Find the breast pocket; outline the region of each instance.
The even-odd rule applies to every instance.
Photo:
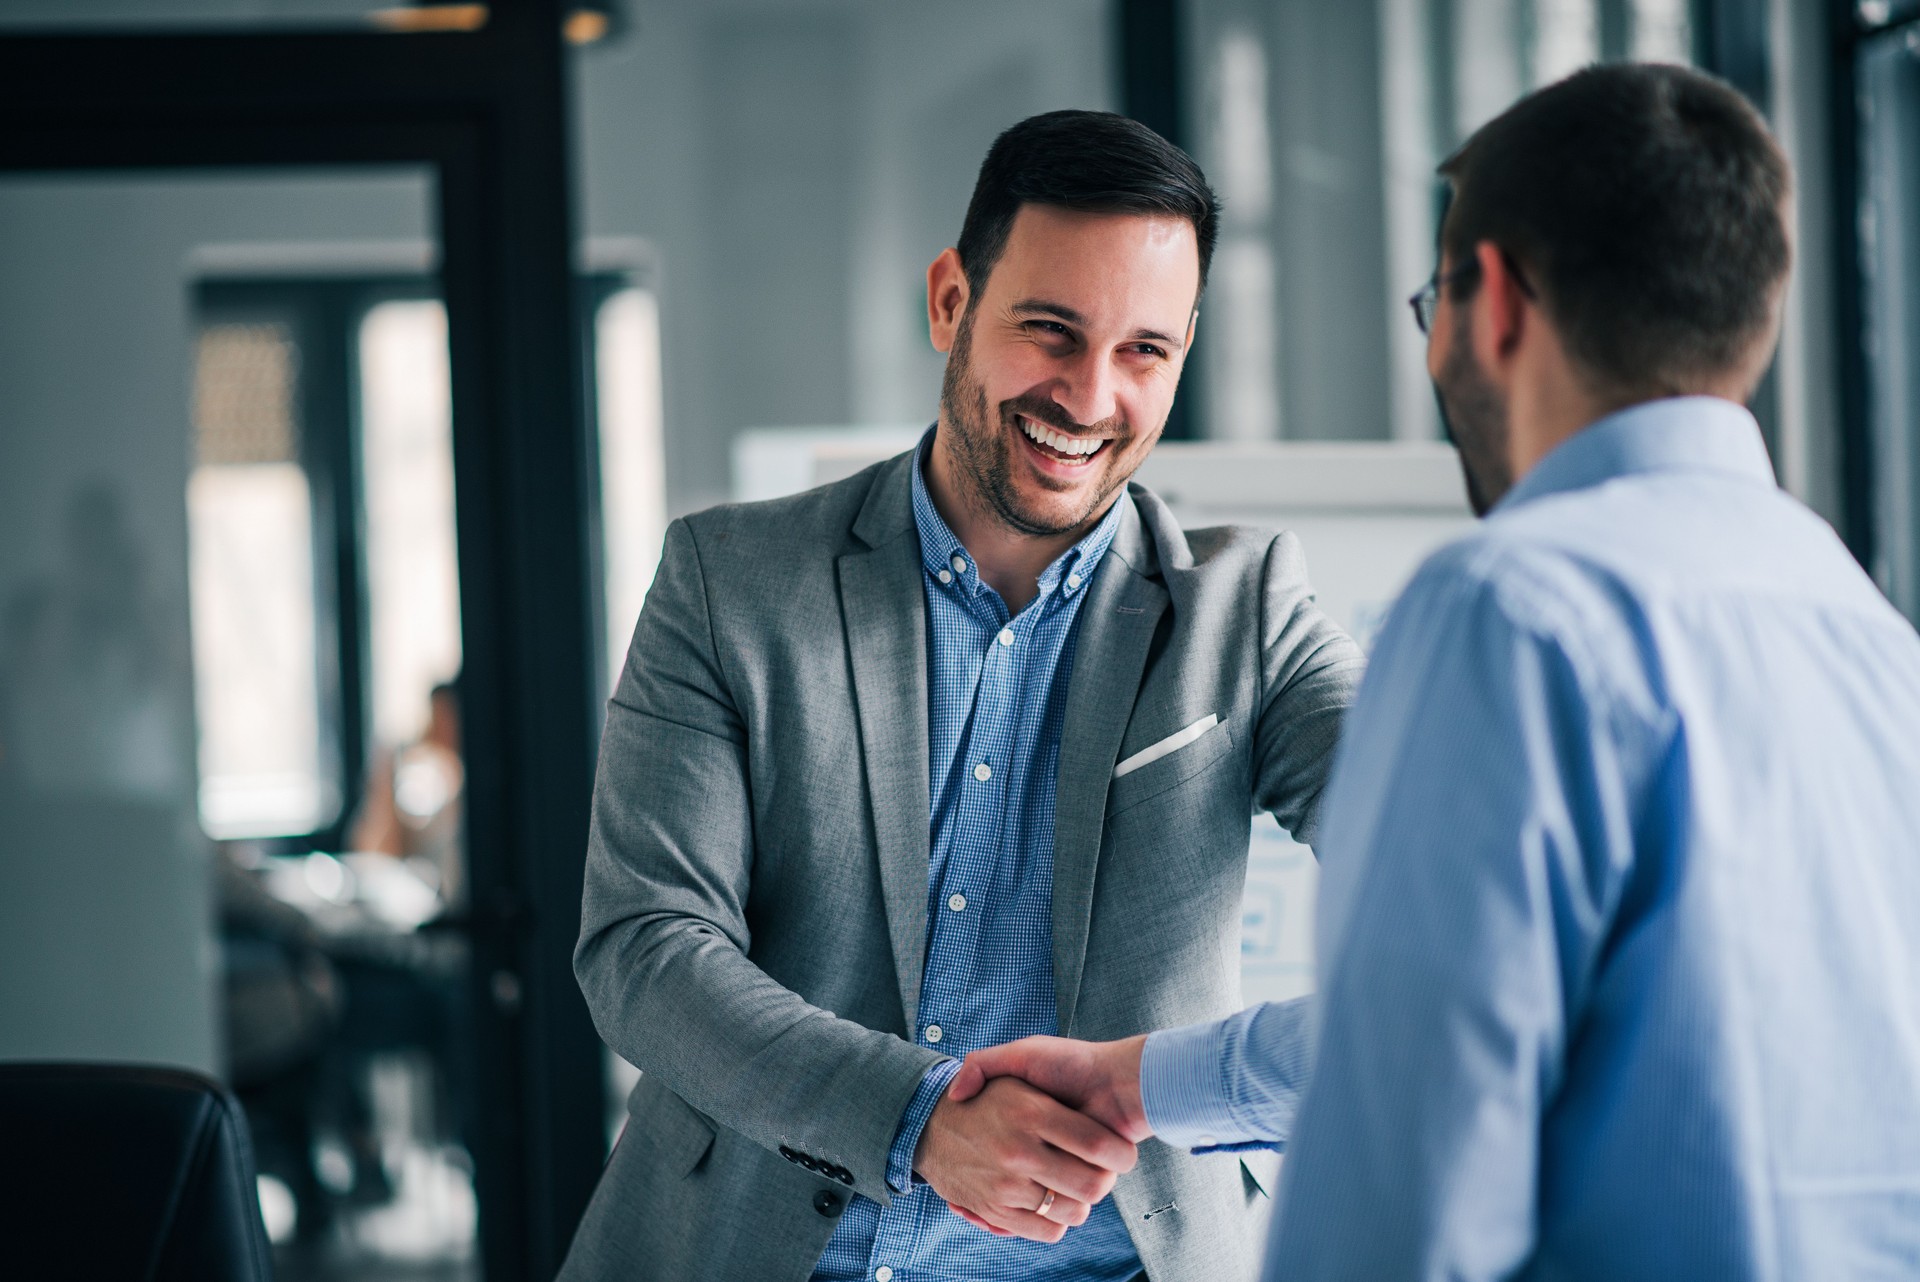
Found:
[[[1218,722],[1191,741],[1113,779],[1109,785],[1107,814],[1111,818],[1151,800],[1199,775],[1233,751],[1234,741],[1227,722]]]

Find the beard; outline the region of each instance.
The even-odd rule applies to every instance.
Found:
[[[1508,407],[1504,396],[1485,375],[1473,358],[1469,314],[1462,309],[1439,377],[1434,380],[1435,395],[1445,435],[1458,451],[1470,505],[1476,517],[1484,517],[1513,485],[1508,447],[1510,436]]]
[[[943,377],[941,408],[956,475],[966,492],[965,499],[1018,533],[1031,536],[1054,536],[1073,532],[1091,524],[1132,471],[1117,472],[1113,459],[1130,439],[1124,420],[1117,416],[1088,426],[1075,423],[1050,398],[1028,394],[1000,402],[997,410],[990,408],[984,385],[973,376],[970,363],[973,314],[970,310],[961,320]],[[1110,436],[1112,441],[1088,467],[1104,469],[1084,501],[1067,512],[1038,510],[1014,485],[1013,434],[1015,417],[1024,417],[1065,433]]]

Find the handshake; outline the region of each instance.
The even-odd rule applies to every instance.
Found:
[[[991,1233],[1053,1243],[1086,1220],[1093,1206],[1110,1193],[1118,1176],[1135,1166],[1137,1143],[1149,1136],[1138,1076],[1145,1036],[1103,1044],[1042,1036],[1023,1039],[969,1055],[929,1118],[916,1149],[913,1168],[964,1220]]]

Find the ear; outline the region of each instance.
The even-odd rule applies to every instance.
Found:
[[[1197,306],[1190,317],[1188,328],[1184,337],[1181,359],[1182,369],[1186,361],[1190,358],[1197,329],[1198,311]]]
[[[1482,369],[1500,370],[1510,363],[1524,336],[1527,326],[1533,323],[1532,303],[1516,277],[1505,254],[1492,241],[1480,241],[1475,248],[1481,284],[1472,301],[1474,316],[1473,341]]]
[[[970,300],[970,289],[964,269],[956,249],[950,247],[942,251],[929,267],[927,274],[927,299],[929,334],[933,348],[943,354],[950,351]]]

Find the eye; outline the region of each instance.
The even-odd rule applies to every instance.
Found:
[[[1047,337],[1064,339],[1072,337],[1070,331],[1063,325],[1057,322],[1048,320],[1030,320],[1025,323],[1026,327]]]
[[[1131,350],[1139,355],[1155,359],[1164,359],[1168,356],[1165,350],[1153,344],[1144,342],[1131,345]]]

